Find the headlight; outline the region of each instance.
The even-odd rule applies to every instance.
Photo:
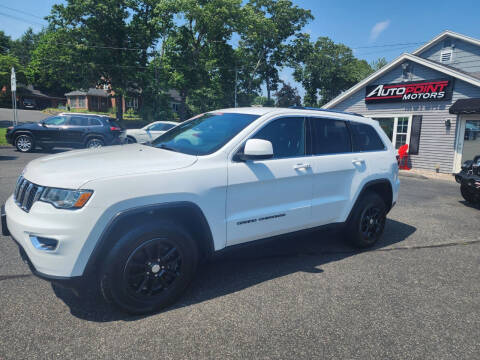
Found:
[[[40,200],[51,204],[57,208],[64,209],[78,209],[83,207],[87,202],[94,192],[90,190],[74,190],[51,188],[46,188],[41,195]]]

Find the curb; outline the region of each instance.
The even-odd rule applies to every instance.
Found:
[[[0,145],[0,149],[11,149],[14,147],[10,145],[9,146],[1,145]]]
[[[424,180],[428,180],[428,177],[427,177],[423,175],[412,173],[400,172],[399,175],[401,177],[408,177],[420,179]]]

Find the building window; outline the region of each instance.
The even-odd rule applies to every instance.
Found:
[[[178,112],[179,110],[179,104],[177,103],[172,103],[171,105],[174,112]]]
[[[410,140],[411,124],[411,116],[394,116],[390,117],[373,117],[374,120],[377,120],[387,136],[392,142],[397,150],[404,144],[409,144]]]
[[[440,62],[443,63],[451,63],[453,55],[453,50],[451,49],[447,49],[449,50],[445,50],[441,51],[440,56]]]

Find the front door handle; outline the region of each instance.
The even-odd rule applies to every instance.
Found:
[[[361,165],[365,163],[365,160],[363,159],[353,159],[352,162],[354,165]]]
[[[312,168],[310,164],[300,163],[298,165],[297,163],[294,167],[295,170],[306,169]]]

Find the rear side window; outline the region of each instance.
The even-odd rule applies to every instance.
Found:
[[[352,131],[353,147],[353,152],[372,151],[380,151],[385,149],[385,146],[375,129],[371,125],[361,123],[351,122],[350,127]]]
[[[88,126],[88,118],[81,116],[72,116],[69,118],[68,125],[75,126]]]
[[[269,123],[256,134],[253,138],[267,140],[272,143],[274,158],[282,158],[304,156],[305,154],[305,119],[300,117],[294,117],[292,118],[280,118]]]
[[[311,118],[312,144],[312,154],[316,155],[333,154],[347,153],[352,151],[352,146],[349,132],[346,124],[344,121],[338,120],[318,118]]]
[[[88,119],[88,125],[91,126],[100,126],[102,125],[100,121],[96,118],[91,117],[89,118]]]

